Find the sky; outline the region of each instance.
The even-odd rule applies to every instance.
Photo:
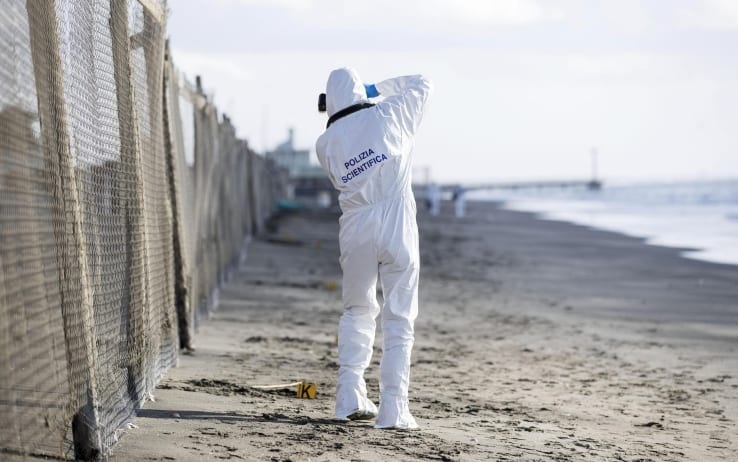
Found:
[[[399,75],[422,73],[434,82],[435,90],[418,134],[414,154],[416,177],[429,171],[432,181],[485,182],[560,179],[590,179],[592,151],[597,153],[597,174],[603,180],[622,182],[738,178],[738,0],[375,0],[371,2],[332,0],[169,0],[168,29],[174,62],[189,79],[201,74],[204,88],[236,125],[237,133],[261,153],[286,140],[288,127],[294,127],[297,148],[311,149],[325,126],[326,116],[317,112],[317,99],[332,68],[354,67],[368,84]]]

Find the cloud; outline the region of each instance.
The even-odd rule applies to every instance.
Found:
[[[303,12],[316,6],[316,2],[313,0],[216,0],[215,3],[217,3],[221,6],[234,6],[257,7],[272,7],[289,10],[297,12]]]
[[[602,2],[598,4],[598,9],[606,24],[614,30],[626,33],[635,34],[641,33],[649,29],[653,24],[649,11],[645,3],[641,0],[620,0],[613,2]]]
[[[638,75],[642,76],[654,71],[654,69],[657,65],[655,56],[650,55],[643,53],[626,53],[624,54],[598,55],[571,55],[566,58],[567,67],[573,71],[579,74],[592,77],[622,77]]]
[[[346,2],[342,0],[217,0],[221,5],[279,9],[298,14],[308,13],[326,20],[326,24],[338,24],[349,22],[375,23],[389,21],[396,24],[398,19],[408,23],[436,21],[440,18],[457,23],[483,25],[504,25],[515,26],[563,19],[563,12],[551,6],[551,2],[544,3],[540,0],[405,0],[401,2],[394,0],[376,0],[368,4],[364,2]]]
[[[438,12],[437,16],[450,17],[466,23],[496,25],[523,25],[563,19],[563,12],[549,6],[545,7],[540,2],[533,0],[502,0],[498,1],[460,0],[451,2],[441,1],[429,2],[434,6],[430,9]]]
[[[738,1],[734,0],[703,0],[689,7],[684,7],[678,10],[676,16],[678,24],[684,27],[691,28],[728,30],[733,29],[738,29]]]
[[[230,55],[225,58],[217,54],[210,54],[194,52],[190,52],[183,50],[176,50],[175,57],[177,65],[186,72],[189,72],[188,77],[194,77],[191,73],[200,74],[198,73],[209,72],[216,73],[227,78],[246,82],[253,79],[253,74],[246,62],[238,59],[238,55]]]

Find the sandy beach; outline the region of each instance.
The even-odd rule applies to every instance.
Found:
[[[337,235],[338,212],[303,212],[281,217],[275,232],[250,242],[240,267],[220,293],[218,311],[198,328],[194,352],[180,357],[179,364],[160,381],[153,402],[148,402],[130,426],[122,430],[111,460],[268,460],[279,461],[412,460],[701,461],[738,460],[738,267],[686,260],[674,249],[644,245],[643,240],[500,209],[495,203],[469,203],[467,218],[456,220],[447,202],[440,218],[419,211],[421,251],[420,315],[416,325],[410,404],[421,429],[413,432],[375,430],[370,423],[347,423],[333,420],[333,397],[337,370],[335,337],[341,309]],[[317,384],[317,399],[296,399],[294,389],[270,391],[252,387],[301,381]],[[377,400],[381,331],[367,378],[370,396]]]

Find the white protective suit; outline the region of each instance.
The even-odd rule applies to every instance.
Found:
[[[415,202],[411,187],[412,151],[415,135],[432,88],[430,82],[422,76],[406,76],[386,80],[374,85],[384,99],[374,106],[360,110],[337,120],[318,138],[316,145],[318,159],[338,191],[342,215],[339,221],[340,262],[343,272],[343,313],[339,322],[338,353],[339,370],[335,413],[338,418],[361,415],[367,418],[377,414],[376,428],[418,428],[408,408],[408,393],[411,351],[414,340],[414,322],[418,312],[419,249]],[[350,106],[368,101],[364,85],[354,69],[338,69],[329,74],[326,103],[329,117]],[[367,395],[364,373],[371,361],[375,332],[375,319],[381,311],[375,295],[378,274],[384,297],[382,310],[383,350],[380,369],[380,402],[379,411]]]

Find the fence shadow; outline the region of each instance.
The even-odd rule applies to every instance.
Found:
[[[144,418],[174,420],[182,419],[185,420],[210,420],[261,423],[289,424],[292,425],[330,425],[343,426],[347,425],[347,421],[334,418],[314,418],[306,416],[301,416],[291,417],[277,413],[273,414],[263,413],[258,415],[252,414],[242,414],[234,412],[227,412],[223,413],[203,411],[182,410],[140,409],[137,414],[139,418]],[[353,421],[352,425],[358,424]]]

